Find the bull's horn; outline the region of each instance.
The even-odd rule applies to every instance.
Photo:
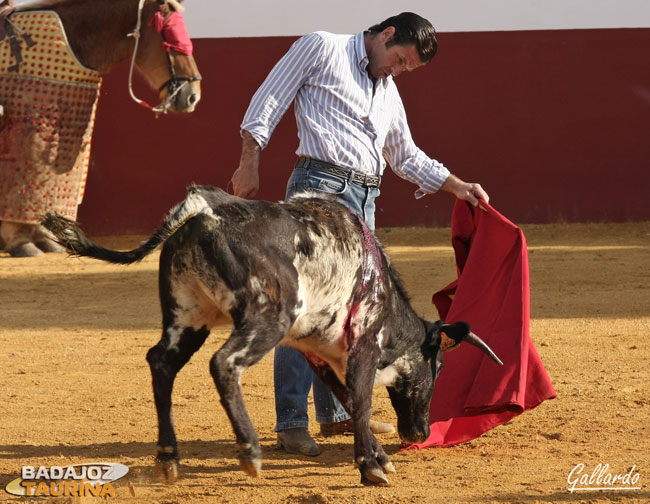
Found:
[[[485,342],[480,339],[477,335],[470,331],[467,336],[463,338],[466,342],[471,344],[475,346],[481,350],[486,354],[494,361],[499,365],[503,365],[503,363],[489,347]]]

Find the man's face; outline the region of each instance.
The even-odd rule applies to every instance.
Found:
[[[415,45],[393,45],[386,49],[386,42],[390,41],[395,31],[393,27],[389,27],[369,40],[367,48],[369,61],[367,70],[371,77],[376,78],[385,78],[391,75],[395,77],[405,71],[412,71],[425,64],[421,61]]]

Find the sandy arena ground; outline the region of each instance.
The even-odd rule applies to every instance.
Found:
[[[317,458],[299,458],[275,448],[271,355],[244,375],[243,384],[247,404],[263,445],[264,463],[261,479],[251,479],[238,469],[232,431],[208,371],[208,361],[229,333],[216,331],[178,376],[174,393],[175,421],[182,458],[179,481],[173,487],[155,481],[153,465],[157,425],[145,352],[159,340],[160,314],[157,297],[157,252],[139,265],[121,267],[56,254],[34,259],[13,259],[0,254],[0,489],[0,502],[89,503],[99,499],[93,497],[27,500],[4,493],[5,484],[19,476],[23,465],[63,466],[96,461],[127,464],[130,474],[115,483],[116,495],[101,502],[177,504],[210,503],[449,503],[650,502],[650,223],[568,224],[522,226],[528,240],[531,275],[531,335],[559,396],[470,442],[453,447],[400,452],[397,434],[380,437],[398,472],[390,477],[391,487],[363,488],[352,464],[352,436],[320,438],[315,424],[310,428],[323,450]],[[378,234],[403,276],[417,311],[430,319],[438,319],[430,301],[432,293],[455,278],[455,269],[449,229],[382,229]],[[568,476],[580,462],[589,474],[600,464],[609,464],[609,474],[637,473],[637,490],[569,493]],[[377,388],[374,397],[374,419],[396,421],[385,390]],[[115,248],[131,248],[141,237],[100,237],[99,242]]]

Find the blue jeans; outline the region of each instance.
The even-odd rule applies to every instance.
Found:
[[[319,423],[334,423],[347,420],[350,416],[328,388],[313,372],[302,354],[293,348],[281,345],[276,347],[274,357],[274,373],[276,416],[277,422],[275,428],[275,432],[293,428],[308,428],[308,395],[313,381],[314,400],[316,419]],[[367,188],[363,186],[314,169],[295,168],[288,182],[286,194],[286,198],[301,192],[310,191],[317,195],[322,192],[336,195],[339,201],[363,218],[370,230],[375,231],[375,200],[380,192],[378,188]]]

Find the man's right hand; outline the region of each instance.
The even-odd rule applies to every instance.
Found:
[[[253,137],[248,131],[244,131],[242,143],[242,152],[239,166],[233,174],[230,183],[233,187],[233,191],[236,196],[244,198],[253,198],[257,193],[259,189],[259,171],[260,155],[261,149]]]
[[[244,198],[253,198],[257,193],[259,189],[259,176],[257,168],[248,163],[240,163],[240,164],[236,171],[234,172],[230,182],[233,187],[233,191],[236,196]]]

